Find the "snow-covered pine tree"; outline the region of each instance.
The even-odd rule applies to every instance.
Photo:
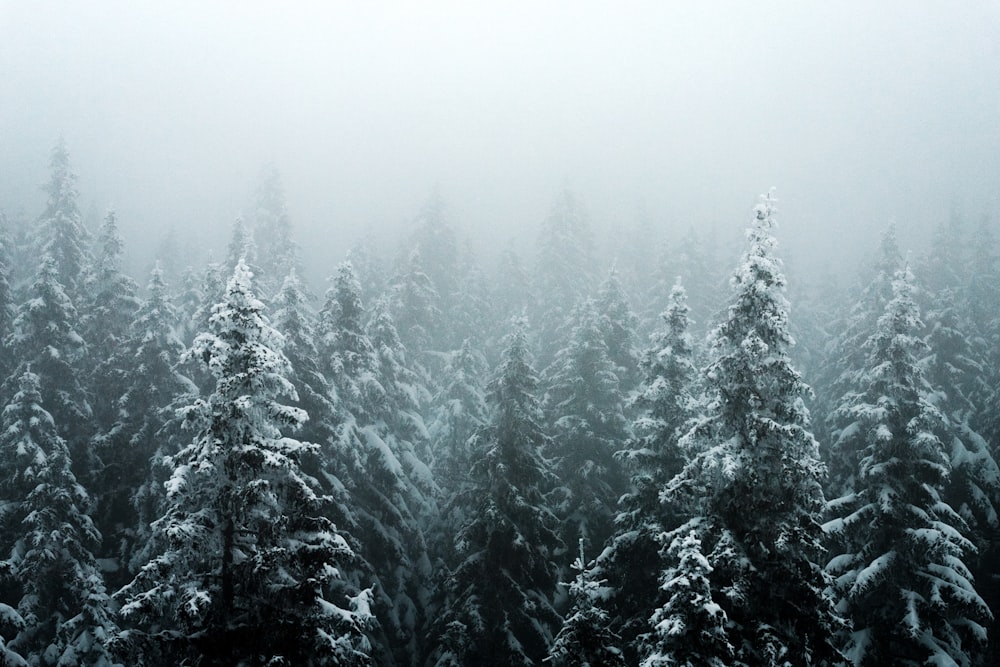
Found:
[[[467,241],[459,257],[458,270],[457,291],[450,300],[446,314],[448,322],[444,332],[444,339],[438,343],[439,349],[459,349],[467,339],[476,340],[481,351],[485,349],[497,327],[496,316],[496,306],[491,297],[491,286],[478,258],[470,247],[471,242]]]
[[[20,363],[8,385],[29,368],[41,378],[40,383],[44,404],[53,417],[59,435],[68,443],[77,477],[86,482],[98,471],[99,463],[93,453],[90,441],[92,434],[92,412],[83,381],[81,369],[86,356],[86,344],[78,332],[79,322],[76,309],[59,281],[56,261],[46,254],[42,260],[29,298],[18,307],[9,344]]]
[[[473,486],[465,502],[471,507],[470,518],[455,537],[460,563],[447,579],[446,605],[437,617],[437,642],[427,664],[443,666],[476,665],[484,667],[538,664],[547,655],[560,618],[553,605],[557,574],[555,562],[566,550],[556,532],[557,519],[546,506],[546,491],[551,483],[552,472],[541,452],[551,445],[541,425],[541,413],[536,395],[538,381],[529,360],[526,325],[523,319],[516,322],[487,397],[494,412],[490,423],[474,436]]]
[[[323,373],[313,314],[308,307],[308,300],[304,286],[294,270],[288,273],[274,299],[274,325],[284,336],[283,352],[289,360],[292,369],[289,378],[295,388],[298,399],[293,403],[310,415],[310,419],[299,432],[300,437],[306,441],[326,445],[335,439],[339,420],[333,389]]]
[[[52,416],[43,409],[39,375],[26,370],[18,376],[19,390],[3,411],[0,435],[0,504],[2,508],[2,552],[6,559],[0,562],[4,608],[14,608],[22,623],[7,649],[16,651],[34,665],[89,665],[109,667],[113,664],[107,644],[117,630],[110,614],[104,583],[92,551],[102,539],[88,514],[90,499],[71,471],[70,453],[64,440],[58,435]]]
[[[854,476],[858,469],[859,451],[852,448],[853,434],[848,428],[853,420],[844,421],[837,409],[836,401],[852,389],[854,376],[866,367],[867,361],[864,345],[892,297],[892,279],[902,265],[902,256],[897,242],[895,226],[891,224],[882,235],[877,259],[869,269],[872,278],[859,291],[858,298],[850,312],[841,322],[832,324],[832,329],[841,331],[829,345],[819,383],[821,389],[816,407],[826,448],[823,454],[829,465],[829,475],[826,486],[829,497],[838,497],[849,492],[855,485]]]
[[[547,454],[554,459],[556,476],[560,480],[554,509],[562,522],[561,537],[566,544],[574,544],[582,538],[586,548],[599,549],[612,534],[617,501],[624,490],[624,476],[614,454],[623,447],[630,434],[624,411],[625,400],[620,389],[616,365],[610,358],[599,316],[593,301],[587,300],[578,304],[572,319],[572,333],[568,346],[558,352],[554,363],[546,372],[547,389],[543,406],[549,421],[553,447]]]
[[[430,576],[420,518],[427,509],[427,497],[423,491],[433,485],[429,474],[418,473],[424,465],[415,452],[426,447],[424,427],[415,406],[420,391],[411,372],[405,368],[403,351],[385,301],[376,307],[368,331],[364,324],[365,316],[360,287],[350,262],[340,264],[320,315],[320,347],[326,376],[334,387],[343,421],[338,425],[336,445],[332,447],[327,478],[342,480],[350,506],[343,509],[356,517],[356,526],[352,526],[360,561],[351,575],[362,582],[375,582],[375,610],[380,624],[373,637],[382,663],[408,665],[418,658],[426,579]]]
[[[47,206],[38,221],[39,229],[37,237],[39,254],[49,256],[53,259],[56,278],[73,302],[77,303],[82,295],[86,270],[89,264],[89,235],[82,221],[77,202],[76,177],[71,169],[68,150],[64,139],[60,138],[52,151],[50,161],[50,179],[45,189],[48,195]]]
[[[1000,472],[988,442],[972,426],[976,419],[978,395],[992,391],[987,379],[986,360],[980,356],[979,349],[963,330],[972,324],[962,320],[957,304],[962,302],[951,289],[945,288],[925,299],[934,305],[927,317],[925,354],[919,362],[933,391],[928,398],[940,412],[945,421],[945,429],[939,432],[951,462],[951,472],[943,497],[960,514],[969,526],[969,535],[980,552],[989,546],[1000,524]],[[977,574],[986,572],[974,567]]]
[[[97,451],[104,464],[99,480],[100,497],[96,514],[105,539],[102,555],[119,560],[119,567],[114,575],[109,574],[109,583],[124,585],[133,573],[129,571],[129,563],[144,547],[149,535],[148,525],[160,516],[166,499],[163,484],[170,474],[161,467],[163,457],[177,452],[182,444],[173,409],[194,402],[198,388],[177,369],[184,346],[176,332],[177,316],[160,271],[157,267],[151,272],[146,296],[111,362],[120,369],[127,369],[126,383],[114,403],[117,418],[109,431],[96,439]]]
[[[581,204],[575,194],[566,187],[558,196],[541,227],[538,261],[535,280],[537,300],[534,306],[534,317],[539,343],[539,367],[546,367],[551,364],[565,339],[559,332],[570,316],[572,307],[590,294],[594,281],[593,238]]]
[[[418,250],[412,250],[403,263],[391,287],[391,310],[401,341],[413,358],[420,357],[433,348],[441,338],[443,325],[440,306],[441,299],[431,280],[424,271],[421,255]]]
[[[603,607],[609,594],[605,581],[594,579],[594,563],[587,564],[584,558],[584,545],[580,540],[580,554],[571,567],[578,573],[569,585],[570,610],[559,633],[554,640],[548,659],[558,667],[624,667],[628,664],[620,647],[622,639],[609,627],[610,617]]]
[[[88,276],[85,294],[81,303],[77,304],[80,313],[82,336],[87,343],[89,364],[87,385],[94,399],[93,406],[94,417],[99,433],[106,433],[119,415],[115,399],[122,395],[128,374],[133,370],[131,365],[121,366],[119,352],[127,336],[139,306],[136,282],[122,271],[123,242],[119,232],[115,212],[106,214],[98,236],[98,245],[94,265]]]
[[[614,623],[622,637],[630,663],[638,662],[637,638],[649,632],[649,619],[663,601],[658,583],[668,565],[661,550],[661,535],[674,529],[682,520],[677,509],[666,504],[661,496],[671,479],[682,470],[687,458],[678,443],[694,413],[697,375],[689,332],[691,324],[685,291],[679,279],[672,290],[668,308],[661,316],[662,328],[651,336],[650,346],[643,355],[641,364],[645,378],[631,406],[638,414],[632,426],[633,437],[617,455],[631,476],[631,488],[621,497],[619,514],[616,518],[616,533],[609,547],[598,557],[597,566],[614,591],[608,602]]]
[[[657,610],[651,618],[654,633],[644,643],[648,644],[640,667],[727,667],[733,664],[735,652],[728,636],[726,613],[713,597],[710,575],[713,569],[701,550],[701,542],[697,535],[698,520],[694,520],[669,534],[663,534],[670,544],[665,545],[667,560],[674,564],[664,572],[661,588],[666,598],[665,604]]]
[[[441,389],[434,397],[432,403],[433,418],[428,428],[429,438],[433,448],[433,471],[436,479],[447,497],[467,485],[472,457],[468,448],[469,440],[476,431],[488,422],[489,411],[482,385],[488,371],[485,358],[467,338],[461,348],[450,353]]]
[[[840,659],[833,639],[841,623],[827,594],[820,520],[825,502],[820,484],[823,472],[803,399],[810,391],[790,362],[788,351],[793,342],[788,332],[788,306],[780,260],[774,256],[773,197],[763,195],[747,232],[748,247],[731,281],[733,291],[727,317],[711,335],[713,359],[703,373],[710,402],[683,439],[692,450],[700,452],[668,486],[667,496],[699,517],[704,554],[713,569],[710,575],[713,596],[729,618],[729,637],[739,665],[806,665],[832,663]]]
[[[600,318],[600,326],[609,357],[614,365],[622,393],[626,394],[634,389],[642,377],[639,356],[636,347],[636,330],[638,326],[638,317],[632,310],[622,285],[617,269],[613,267],[599,287],[595,305]]]
[[[421,271],[425,273],[437,297],[435,306],[446,313],[451,311],[459,284],[459,248],[456,233],[448,218],[446,202],[436,188],[431,194],[416,219],[416,228],[411,237],[410,252],[418,252],[421,260]]]
[[[369,665],[369,647],[360,629],[368,620],[369,590],[352,596],[340,570],[354,557],[349,546],[323,512],[325,498],[317,494],[314,482],[300,471],[299,458],[315,446],[281,434],[281,430],[303,422],[307,415],[280,402],[281,397],[294,398],[294,389],[287,379],[290,364],[281,352],[282,338],[270,325],[251,289],[251,275],[243,262],[239,262],[211,319],[211,331],[198,336],[189,354],[204,361],[217,381],[213,393],[187,408],[197,433],[189,445],[171,459],[176,467],[168,485],[168,511],[152,525],[158,554],[142,567],[134,580],[115,595],[123,602],[121,615],[133,628],[122,636],[133,664],[228,664]]]
[[[274,297],[282,286],[283,277],[293,272],[297,275],[302,275],[301,249],[292,237],[292,224],[287,209],[287,202],[279,170],[275,164],[271,163],[263,168],[256,193],[255,210],[252,217],[254,238],[258,241],[257,258],[262,278],[259,282],[263,288],[263,295],[270,299]]]
[[[941,496],[951,468],[948,452],[938,434],[947,426],[942,413],[927,399],[932,391],[917,361],[926,346],[918,336],[922,324],[912,294],[913,275],[905,269],[894,276],[892,297],[863,347],[869,358],[865,368],[853,374],[853,389],[843,396],[838,412],[846,420],[853,420],[848,432],[855,434],[861,454],[855,490],[830,503],[834,518],[824,526],[834,539],[834,556],[827,568],[834,577],[840,610],[853,622],[853,631],[844,637],[845,653],[854,665],[973,665],[987,635],[984,626],[991,613],[977,593],[965,561],[974,548],[965,535],[965,522]]]
[[[8,377],[12,369],[12,358],[7,347],[12,327],[14,315],[14,299],[10,283],[11,258],[10,251],[11,240],[8,234],[5,217],[0,212],[0,377]]]
[[[227,246],[226,258],[221,267],[221,277],[231,276],[240,262],[244,262],[254,275],[258,274],[257,261],[258,247],[252,232],[241,217],[237,217],[233,223],[229,242]]]

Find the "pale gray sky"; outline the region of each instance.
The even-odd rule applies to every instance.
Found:
[[[873,239],[891,218],[905,230],[928,227],[957,207],[971,218],[1000,209],[1000,8],[995,0],[932,1],[574,2],[61,2],[0,0],[0,207],[34,216],[41,211],[49,150],[60,133],[66,136],[80,181],[84,208],[115,206],[131,246],[175,223],[180,229],[217,229],[210,241],[222,243],[234,216],[246,208],[261,165],[273,159],[282,171],[298,236],[315,271],[339,261],[347,243],[368,226],[398,231],[411,219],[436,184],[450,204],[454,222],[490,245],[517,234],[533,235],[559,188],[567,182],[582,195],[596,228],[629,223],[640,200],[658,225],[718,224],[720,233],[738,235],[759,192],[778,185],[784,246],[800,256],[854,246],[851,238]]]

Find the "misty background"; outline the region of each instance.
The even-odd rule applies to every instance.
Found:
[[[33,220],[44,207],[49,150],[62,134],[79,178],[82,211],[92,227],[113,206],[139,275],[169,226],[222,254],[234,217],[249,212],[262,167],[272,161],[281,171],[292,219],[312,281],[327,277],[350,246],[367,235],[394,250],[431,192],[438,188],[448,206],[449,219],[486,259],[511,240],[521,249],[532,243],[556,193],[567,184],[580,194],[603,255],[613,256],[615,233],[644,217],[657,232],[711,226],[724,244],[737,243],[757,194],[777,185],[782,247],[790,266],[827,262],[872,247],[885,224],[896,221],[904,248],[924,248],[932,227],[956,212],[974,221],[997,212],[1000,175],[1000,4],[972,0],[960,3],[934,2],[629,2],[463,3],[459,2],[275,3],[0,2],[0,198],[10,215]]]

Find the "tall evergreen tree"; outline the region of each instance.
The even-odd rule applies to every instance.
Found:
[[[631,309],[616,268],[612,268],[607,277],[599,287],[595,304],[600,318],[600,326],[609,357],[614,365],[622,392],[626,393],[633,390],[640,380],[639,355],[636,349],[636,331],[638,324],[638,317]]]
[[[648,623],[655,610],[665,602],[660,585],[663,572],[670,567],[665,548],[661,550],[661,535],[676,528],[684,520],[677,508],[665,503],[662,494],[671,479],[681,471],[687,459],[678,443],[695,411],[695,385],[697,377],[689,331],[691,323],[685,290],[678,281],[673,288],[669,307],[662,315],[662,328],[651,336],[651,345],[642,356],[642,368],[645,378],[632,404],[638,415],[632,425],[632,437],[617,455],[631,476],[631,484],[620,500],[620,510],[616,519],[616,532],[610,545],[597,559],[594,576],[607,578],[612,593],[607,600],[613,623],[620,633],[628,661],[635,664],[641,658],[637,650],[640,637],[649,633]]]
[[[79,333],[79,322],[76,309],[59,281],[56,262],[47,254],[40,264],[37,277],[32,287],[32,296],[22,303],[17,312],[10,341],[12,349],[20,362],[16,375],[20,375],[29,368],[40,377],[43,402],[52,415],[59,433],[68,444],[76,472],[81,479],[86,480],[98,470],[99,463],[94,456],[89,441],[92,434],[92,412],[83,381],[81,368],[86,355],[86,345]]]
[[[136,282],[122,271],[123,240],[119,234],[115,212],[109,212],[103,221],[98,238],[98,246],[93,269],[89,276],[86,295],[79,304],[82,334],[88,345],[89,375],[87,385],[95,399],[93,404],[96,426],[102,432],[106,432],[118,416],[115,398],[122,395],[131,366],[121,366],[119,352],[129,334],[129,330],[139,307]]]
[[[836,400],[853,389],[853,376],[866,367],[867,361],[864,344],[892,296],[892,279],[902,265],[902,256],[897,242],[895,226],[890,225],[882,235],[877,259],[869,269],[870,279],[860,291],[857,301],[842,323],[833,325],[842,332],[831,342],[821,380],[822,390],[818,410],[824,417],[824,440],[829,443],[826,457],[829,462],[830,474],[828,485],[831,497],[837,497],[854,488],[859,452],[851,447],[852,433],[847,429],[854,420],[844,421],[837,409]]]
[[[82,296],[85,274],[89,261],[89,235],[83,224],[77,202],[76,177],[71,169],[68,150],[64,141],[61,137],[51,153],[50,166],[50,179],[45,189],[48,195],[47,205],[39,220],[38,252],[52,258],[57,279],[74,303]]]
[[[168,510],[153,526],[159,552],[118,595],[123,601],[122,616],[136,626],[128,637],[135,663],[159,653],[159,660],[179,664],[188,661],[204,665],[264,664],[331,665],[369,664],[368,647],[359,629],[366,622],[369,591],[351,597],[339,569],[353,557],[350,547],[323,513],[324,498],[317,494],[313,480],[303,475],[298,460],[314,446],[281,434],[281,429],[304,422],[306,414],[279,401],[295,394],[287,378],[289,362],[280,351],[283,339],[270,325],[251,289],[251,274],[241,260],[211,318],[212,330],[198,337],[189,354],[203,360],[217,380],[213,394],[188,408],[197,433],[191,443],[172,459],[176,469],[168,484]],[[340,607],[336,601],[351,602],[351,610]]]
[[[143,548],[148,536],[147,524],[159,517],[165,497],[161,490],[166,475],[152,459],[159,453],[156,462],[180,449],[173,408],[189,404],[197,394],[197,387],[179,371],[178,366],[184,347],[176,331],[177,317],[158,266],[152,271],[147,288],[147,295],[112,360],[116,367],[128,370],[125,385],[112,403],[116,409],[116,419],[110,429],[96,439],[97,450],[104,464],[97,486],[99,492],[96,516],[105,538],[103,553],[106,557],[119,559],[120,566],[117,577],[129,576],[129,563]],[[114,583],[125,585],[125,579]]]
[[[727,318],[712,332],[713,359],[703,375],[711,402],[683,439],[699,453],[668,486],[667,495],[700,519],[704,553],[711,567],[712,594],[729,619],[729,640],[740,665],[808,665],[835,662],[840,658],[833,641],[840,622],[824,590],[828,584],[820,562],[824,555],[820,518],[825,502],[820,483],[823,472],[803,399],[810,391],[789,360],[788,305],[784,296],[785,280],[774,252],[773,198],[767,194],[756,208],[747,236],[748,248],[732,279],[733,292]]]
[[[629,435],[624,409],[625,400],[619,387],[617,367],[610,357],[595,304],[588,300],[577,306],[569,345],[558,353],[548,375],[544,407],[549,419],[553,443],[552,455],[556,462],[556,473],[560,481],[557,512],[564,523],[562,537],[568,545],[583,539],[585,546],[592,549],[601,546],[611,535],[616,503],[624,489],[624,476],[613,454],[623,447]]]
[[[825,526],[836,540],[836,555],[827,567],[834,576],[841,609],[853,622],[853,631],[845,637],[846,652],[854,665],[919,665],[928,664],[973,665],[987,634],[983,625],[991,614],[976,591],[965,561],[974,548],[965,536],[966,524],[941,496],[952,466],[940,434],[947,424],[942,414],[928,399],[931,390],[917,360],[925,345],[917,336],[922,325],[912,294],[912,274],[907,270],[895,274],[892,297],[865,344],[868,366],[854,374],[853,389],[843,396],[838,412],[854,422],[850,430],[861,453],[856,489],[830,504],[836,517]]]
[[[556,517],[546,508],[545,491],[550,486],[552,473],[541,453],[550,443],[542,428],[536,377],[529,361],[526,326],[522,319],[510,337],[495,379],[489,385],[489,399],[494,412],[491,422],[473,437],[476,460],[471,472],[475,481],[466,501],[475,509],[455,538],[460,562],[447,579],[446,605],[437,620],[437,643],[428,664],[445,666],[474,665],[488,666],[537,665],[548,653],[559,618],[552,601],[557,576],[554,561],[566,551],[556,532]]]
[[[419,518],[428,510],[426,490],[433,484],[416,452],[426,446],[422,439],[424,428],[412,400],[415,378],[405,367],[405,357],[385,301],[378,305],[366,330],[361,290],[350,263],[340,264],[320,315],[321,354],[344,417],[338,428],[335,459],[329,476],[343,480],[355,520],[359,562],[356,578],[375,582],[375,609],[381,625],[375,631],[375,642],[383,651],[379,658],[388,664],[410,664],[418,656],[424,599],[423,587],[430,574]]]
[[[573,305],[589,295],[594,281],[594,255],[592,234],[578,198],[570,189],[566,188],[559,195],[542,224],[536,275],[537,301],[533,307],[540,346],[539,364],[546,368],[554,359],[564,337],[558,333],[570,316]]]
[[[0,504],[3,508],[3,553],[7,558],[0,563],[4,581],[4,603],[15,609],[23,624],[8,646],[27,658],[31,665],[88,665],[110,667],[113,663],[107,646],[116,629],[109,612],[109,601],[92,551],[102,539],[89,516],[89,497],[71,471],[69,450],[57,431],[51,415],[43,409],[39,375],[26,370],[19,376],[19,391],[4,409],[0,437]]]
[[[273,297],[281,287],[283,277],[293,272],[298,275],[302,275],[301,250],[292,237],[292,223],[288,213],[285,193],[277,166],[272,163],[264,166],[256,194],[255,211],[253,217],[253,236],[257,241],[258,248],[257,259],[262,277],[260,283],[264,290],[263,294],[269,298]]]

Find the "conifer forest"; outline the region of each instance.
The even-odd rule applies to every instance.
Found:
[[[146,35],[132,71],[125,58],[86,83],[117,99],[100,77],[154,81],[158,91],[106,123],[84,95],[42,110],[43,78],[28,86],[28,38],[14,26],[75,12],[65,52],[30,67],[71,69],[108,46],[137,9],[120,5],[124,23],[78,23],[89,10],[0,7],[0,151],[0,667],[985,667],[1000,665],[1000,127],[1000,85],[959,115],[959,94],[1000,81],[958,77],[973,68],[960,57],[980,47],[1000,59],[983,35],[1000,36],[1000,14],[987,8],[949,23],[922,4],[896,36],[882,33],[899,15],[872,13],[880,39],[844,38],[884,56],[871,71],[931,71],[912,90],[942,96],[908,140],[942,159],[926,160],[938,193],[909,167],[895,171],[897,129],[910,122],[883,97],[905,93],[862,76],[863,116],[824,109],[817,119],[848,117],[873,154],[841,163],[837,120],[807,128],[805,104],[764,75],[736,96],[750,108],[745,129],[713,130],[688,146],[663,139],[673,117],[629,108],[642,143],[673,154],[623,169],[608,138],[601,170],[571,154],[555,176],[531,162],[558,143],[519,144],[518,132],[479,142],[491,120],[470,131],[457,111],[479,94],[492,105],[510,90],[499,72],[525,73],[525,108],[549,94],[514,63],[467,79],[458,56],[433,50],[485,16],[497,27],[461,43],[479,65],[563,35],[617,35],[607,46],[659,53],[633,20],[584,2],[576,25],[555,9],[516,12],[515,31],[497,15],[430,3],[377,15],[402,42],[362,67],[424,67],[456,84],[453,112],[423,118],[479,157],[450,171],[408,144],[381,168],[363,169],[366,143],[346,134],[383,131],[421,100],[447,106],[428,76],[374,114],[368,98],[320,129],[301,116],[299,152],[276,140],[214,186],[193,163],[200,190],[177,164],[133,172],[101,161],[130,143],[120,119],[148,113],[146,129],[182,155],[222,153],[269,130],[226,133],[244,120],[225,100],[239,67],[205,85],[184,79],[190,117],[154,115],[153,106],[176,104],[167,70],[141,64],[165,47]],[[725,64],[807,54],[809,77],[833,86],[836,57],[790,36],[811,13],[752,16],[733,8],[734,25],[778,25],[775,52],[738,50],[684,70],[712,82],[729,80]],[[381,179],[369,216],[325,227],[314,201]],[[250,54],[261,14],[285,15],[251,2],[204,67],[217,67],[238,35],[238,60]],[[468,184],[509,150],[519,164],[492,184],[525,204],[483,217],[497,198]],[[968,27],[971,37],[920,62],[906,31],[933,36],[940,24]],[[574,145],[595,148],[603,114],[594,106],[558,118]],[[290,76],[307,58],[284,35],[282,57],[245,78]],[[622,215],[607,194],[627,177],[654,194]],[[605,80],[595,66],[593,90],[604,100],[630,95],[622,68]],[[318,82],[272,104],[283,110],[324,106]],[[306,145],[360,173],[303,170]],[[711,124],[715,94],[687,98]],[[712,142],[745,141],[744,130],[763,138],[729,154]],[[832,137],[823,159],[796,151]],[[892,70],[891,40],[907,54],[902,70]],[[99,35],[88,52],[71,46],[81,34]],[[882,198],[914,218],[884,216]],[[301,49],[319,48],[304,20]],[[636,80],[676,76],[658,65]],[[746,44],[767,42],[767,32],[749,31]],[[215,99],[229,120],[210,123]],[[566,77],[580,69],[542,60]],[[683,106],[680,88],[669,91],[670,108]],[[946,180],[949,168],[982,179]],[[373,156],[392,143],[383,137],[368,146]],[[431,32],[407,42],[414,22]],[[208,7],[204,25],[228,13]],[[279,118],[248,109],[252,122]],[[230,210],[206,205],[216,194]]]

